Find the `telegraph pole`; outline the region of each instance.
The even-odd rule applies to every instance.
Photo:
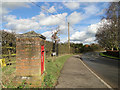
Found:
[[[68,42],[69,52],[70,54],[70,38],[69,27],[69,21],[68,24]]]

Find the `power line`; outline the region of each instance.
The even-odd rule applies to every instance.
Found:
[[[53,13],[52,13],[48,10],[44,8],[33,2],[30,3],[32,3],[38,7],[40,8],[53,15],[65,22],[65,20],[60,18]]]
[[[74,28],[73,27],[69,22],[69,26],[70,26],[74,29],[72,30],[78,31],[80,31]]]
[[[53,15],[66,23],[69,23],[67,22],[63,19],[60,18],[53,13],[52,13],[48,10],[40,6],[34,2],[30,2],[32,3],[43,10],[44,10],[49,13]],[[78,31],[80,31],[74,28],[73,27],[70,23],[69,26],[70,26],[74,29],[72,30]]]

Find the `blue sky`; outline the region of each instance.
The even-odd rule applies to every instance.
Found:
[[[2,11],[0,11],[0,15],[2,15],[2,29],[4,29],[7,31],[14,31],[17,33],[24,33],[33,30],[37,32],[38,33],[42,34],[47,37],[47,40],[51,41],[51,36],[58,26],[61,31],[59,32],[60,42],[66,42],[67,40],[67,28],[68,30],[67,24],[68,26],[67,22],[71,23],[70,24],[70,40],[71,42],[80,43],[93,43],[95,39],[95,33],[97,32],[97,28],[98,28],[101,22],[101,16],[103,16],[106,8],[110,5],[109,4],[108,2],[34,2],[41,7],[38,7],[32,3],[30,2],[6,2],[2,3]],[[52,13],[48,13],[47,11],[51,12]]]

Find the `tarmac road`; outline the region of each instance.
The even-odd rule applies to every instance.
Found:
[[[100,52],[91,52],[89,53],[83,54],[82,57],[83,62],[91,69],[108,84],[112,87],[114,88],[118,88],[119,80],[118,81],[119,78],[118,77],[120,73],[118,73],[120,69],[118,66],[118,65],[120,61],[118,60],[112,59],[105,57],[100,56],[99,53]]]

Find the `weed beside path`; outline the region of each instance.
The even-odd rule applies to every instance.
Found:
[[[49,88],[54,87],[57,83],[58,78],[60,74],[60,72],[62,68],[63,67],[65,62],[68,58],[72,56],[73,55],[63,55],[65,56],[53,57],[47,58],[45,64],[46,74],[44,78],[44,82],[42,83],[42,87],[45,88]]]

